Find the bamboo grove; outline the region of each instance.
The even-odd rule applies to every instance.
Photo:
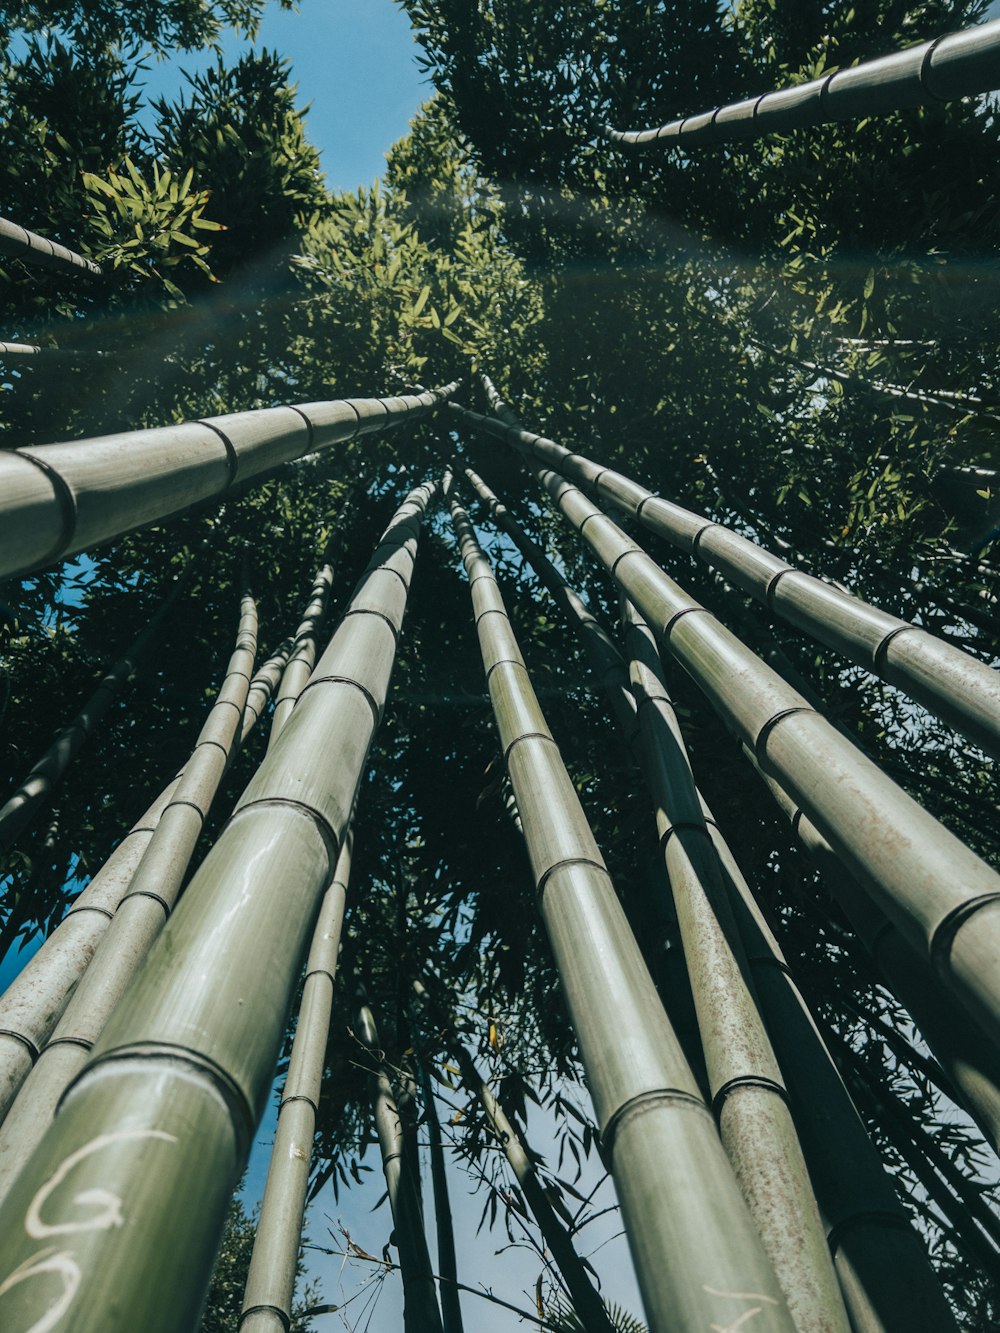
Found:
[[[979,0],[834,5],[421,0],[404,3],[435,91],[371,190],[328,192],[282,59],[256,47],[191,76],[179,98],[142,103],[142,54],[181,55],[260,22],[256,0],[129,5],[18,5],[0,22],[4,325],[0,329],[0,756],[0,1325],[5,1330],[310,1330],[398,1326],[412,1333],[531,1325],[564,1333],[987,1331],[1000,1321],[1000,863],[995,828],[1000,722],[997,537],[1000,198],[997,21]]]

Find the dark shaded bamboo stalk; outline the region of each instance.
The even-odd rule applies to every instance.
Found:
[[[450,1202],[444,1147],[439,1117],[437,1112],[432,1082],[426,1067],[421,1064],[421,1090],[428,1135],[428,1149],[430,1161],[438,1260],[437,1267],[439,1278],[438,1292],[444,1333],[463,1333],[463,1321],[457,1284],[458,1272],[453,1220]]]
[[[183,768],[123,839],[71,905],[66,915],[0,997],[0,1120],[1,1124],[37,1057],[52,1034],[110,922],[125,897],[144,852],[183,775]],[[291,649],[290,639],[257,671],[250,684],[239,741],[242,746],[269,701]]]
[[[85,359],[100,358],[106,356],[104,352],[86,349],[65,349],[48,346],[6,341],[0,341],[0,359],[13,359],[30,358],[45,361],[81,361]]]
[[[399,397],[336,400],[240,412],[148,430],[0,451],[0,579],[46,566],[79,552],[92,549],[129,531],[166,519],[204,500],[219,497],[281,465],[364,435],[379,434],[434,411],[458,386],[452,384],[435,391]]]
[[[6,1194],[10,1184],[44,1134],[66,1088],[87,1063],[90,1051],[174,907],[205,821],[240,734],[256,651],[257,615],[254,599],[243,596],[236,643],[217,699],[173,793],[164,807],[127,889],[51,1037],[39,1055],[0,1128],[0,1202]]]
[[[393,1224],[393,1235],[398,1254],[404,1300],[404,1327],[407,1333],[442,1333],[442,1324],[425,1232],[418,1188],[419,1166],[411,1157],[390,1077],[379,1043],[377,1028],[370,1007],[362,1002],[357,1012],[357,1035],[377,1064],[372,1073],[372,1112],[379,1144]]]
[[[311,945],[288,1072],[282,1093],[266,1185],[262,1200],[238,1328],[241,1333],[286,1333],[291,1321],[296,1271],[307,1200],[310,1165],[330,1027],[334,983],[351,866],[352,836],[347,832],[332,881],[325,894]]]
[[[653,627],[661,646],[680,661],[734,732],[755,751],[764,769],[777,778],[802,807],[852,871],[877,894],[877,903],[927,958],[944,981],[996,1040],[1000,1033],[1000,876],[918,805],[845,738],[799,694],[658,567],[640,547],[560,474],[529,462],[543,487]],[[458,408],[463,418],[475,415]]]
[[[48,801],[70,765],[86,742],[96,733],[109,709],[137,669],[141,656],[160,628],[163,619],[178,596],[181,585],[179,581],[172,592],[122,656],[105,674],[80,711],[69,724],[60,730],[45,753],[0,809],[0,854],[6,851]]]
[[[637,518],[648,530],[722,573],[732,584],[822,643],[910,695],[993,756],[1000,758],[1000,673],[930,633],[798,569],[730,529],[656,495],[624,475],[510,423],[509,418],[489,418],[452,404],[451,411],[474,429],[510,444],[526,457],[596,491],[602,500]]]
[[[280,740],[249,784],[233,816],[199,869],[104,1032],[87,1067],[62,1100],[57,1117],[0,1208],[0,1282],[5,1320],[28,1328],[60,1302],[78,1333],[184,1333],[197,1323],[231,1196],[269,1092],[300,968],[336,860],[368,751],[384,707],[424,512],[437,488],[432,483],[416,488],[396,512]],[[54,1291],[37,1266],[49,1261],[51,1235],[67,1236]]]
[[[419,981],[414,981],[416,995],[431,1009],[434,1022],[450,1056],[456,1061],[468,1093],[479,1101],[529,1209],[534,1217],[550,1255],[564,1282],[573,1307],[588,1333],[614,1333],[602,1299],[573,1243],[571,1234],[552,1206],[539,1177],[530,1148],[477,1066],[456,1032],[449,1016]]]
[[[268,751],[272,748],[278,738],[313,670],[317,649],[317,637],[324,619],[333,579],[333,568],[325,563],[317,572],[309,601],[304,611],[302,621],[295,633],[291,655],[282,675],[269,734]]]
[[[784,133],[830,121],[862,119],[896,110],[963,98],[1000,87],[1000,19],[958,31],[803,83],[666,123],[657,128],[626,132],[603,126],[604,137],[613,143],[632,146],[663,142],[688,148],[757,138],[770,133]]]
[[[530,684],[495,579],[464,510],[452,500],[452,521],[470,584],[484,665],[509,775],[521,817],[541,909],[580,1046],[606,1157],[611,1166],[652,1333],[703,1328],[712,1321],[727,1324],[752,1309],[761,1330],[791,1330],[792,1320],[703,1101],[654,988],[576,794]]]
[[[72,271],[100,276],[103,271],[99,265],[54,241],[39,235],[6,218],[0,218],[0,255],[15,257],[27,263],[64,271]]]

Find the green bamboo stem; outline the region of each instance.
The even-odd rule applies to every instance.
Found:
[[[996,1041],[1000,1035],[1000,876],[910,798],[772,670],[671,579],[623,531],[559,474],[535,464],[528,464],[558,506],[653,627],[662,646],[680,661],[727,723],[798,802],[856,876],[877,895],[877,902]]]
[[[99,265],[54,241],[39,235],[5,218],[0,218],[0,255],[18,258],[27,263],[67,272],[71,271],[100,277],[102,270]]]
[[[991,90],[1000,85],[1000,20],[969,27],[821,77],[673,121],[651,129],[624,131],[603,127],[604,137],[613,143],[632,146],[662,143],[690,148],[732,141],[746,141],[774,133],[783,134],[825,122],[862,119],[900,109],[953,100]]]
[[[70,1310],[75,1333],[180,1333],[196,1324],[225,1222],[226,1209],[267,1099],[299,972],[325,889],[330,882],[366,757],[385,703],[423,514],[437,487],[419,486],[396,513],[275,749],[266,757],[109,1023],[87,1067],[61,1102],[57,1117],[0,1208],[0,1315],[9,1325],[29,1327],[57,1307]],[[49,1280],[52,1235],[60,1236],[57,1280]]]
[[[47,750],[0,809],[0,854],[7,850],[49,800],[70,765],[82,748],[96,733],[109,709],[138,668],[140,658],[159,629],[164,617],[173,604],[180,588],[178,584],[126,651],[105,674],[78,714],[58,732]]]
[[[219,694],[171,798],[164,807],[127,890],[53,1032],[0,1127],[0,1201],[46,1131],[64,1091],[87,1063],[91,1049],[166,921],[178,897],[201,831],[240,733],[256,653],[257,613],[253,597],[243,596],[237,638]]]
[[[437,1112],[432,1082],[426,1067],[421,1065],[421,1089],[428,1135],[428,1152],[430,1160],[437,1248],[439,1284],[438,1291],[444,1333],[464,1333],[460,1299],[457,1286],[458,1271],[453,1219],[450,1202],[444,1148],[439,1117]]]
[[[430,413],[458,387],[454,383],[439,390],[400,397],[336,400],[248,411],[152,429],[0,452],[0,522],[4,531],[0,553],[0,579],[42,567],[178,513],[199,502],[228,494],[232,489],[283,464],[366,435],[379,434]]]
[[[647,1314],[653,1331],[704,1329],[713,1321],[725,1327],[751,1311],[760,1330],[792,1329],[791,1318],[705,1106],[649,976],[579,802],[532,689],[495,580],[464,510],[453,500],[451,510],[460,552],[470,581],[480,645],[501,742],[521,818],[541,908],[584,1063],[607,1158],[614,1177]]]
[[[325,563],[316,574],[310,598],[294,638],[292,653],[282,675],[269,734],[268,751],[274,746],[313,670],[317,648],[317,637],[324,618],[333,579],[333,568]]]
[[[372,1109],[392,1216],[394,1241],[398,1251],[404,1301],[404,1327],[407,1333],[442,1333],[442,1323],[425,1231],[418,1189],[419,1169],[411,1157],[391,1081],[379,1044],[377,1028],[369,1005],[360,1004],[357,1015],[357,1035],[377,1063],[372,1075]]]
[[[706,823],[677,718],[667,691],[651,631],[627,600],[625,604],[626,641],[643,745],[643,769],[655,805],[657,829],[678,918],[721,1138],[800,1332],[835,1330],[848,1333],[849,1325],[811,1185],[788,1105],[783,1077],[760,1015],[749,969],[729,903],[718,858]]]
[[[241,1333],[286,1333],[291,1321],[296,1271],[307,1200],[310,1165],[330,1027],[334,983],[351,866],[352,836],[346,833],[332,881],[325,894],[310,948],[289,1068],[282,1093],[273,1146],[238,1327]]]
[[[564,448],[557,443],[510,424],[510,417],[490,418],[450,404],[451,411],[473,428],[504,441],[528,457],[591,489],[617,509],[635,516],[643,526],[697,559],[720,571],[728,581],[825,645],[901,689],[995,757],[1000,758],[1000,674],[954,646],[913,625],[796,568],[728,528],[659,497],[622,474]]]
[[[794,833],[819,867],[828,890],[844,912],[890,988],[910,1014],[950,1083],[949,1095],[956,1096],[980,1128],[987,1141],[1000,1153],[1000,1055],[978,1025],[970,1022],[967,1012],[941,984],[927,963],[872,900],[806,815],[773,778],[762,772],[754,756],[744,746],[744,751],[791,825]]]
[[[181,770],[132,828],[72,904],[68,912],[0,998],[0,1124],[4,1119],[13,1101],[44,1045],[48,1042],[110,922],[126,896],[136,870],[164,812],[174,796],[185,769]],[[242,746],[269,701],[292,646],[289,639],[260,669],[251,680],[239,742]]]
[[[450,1055],[456,1061],[468,1093],[479,1101],[526,1203],[538,1226],[552,1259],[562,1278],[574,1309],[588,1333],[614,1333],[602,1299],[574,1246],[571,1234],[556,1212],[547,1195],[528,1145],[455,1031],[453,1024],[419,981],[414,981],[415,994],[431,1009],[435,1023]]]

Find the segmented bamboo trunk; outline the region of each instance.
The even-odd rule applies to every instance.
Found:
[[[606,1156],[613,1172],[646,1311],[654,1332],[703,1329],[713,1321],[725,1326],[752,1310],[760,1330],[791,1330],[793,1324],[706,1107],[663,1010],[570,780],[532,689],[494,578],[464,510],[453,500],[451,510],[460,552],[470,581],[483,660],[508,771],[518,805],[541,908],[586,1070]]]
[[[256,651],[257,613],[253,597],[243,596],[235,649],[230,659],[222,687],[171,798],[164,807],[128,887],[50,1039],[39,1056],[0,1128],[0,1201],[45,1132],[67,1087],[87,1063],[90,1051],[173,909],[203,826],[240,734]]]
[[[653,494],[626,476],[510,423],[509,415],[501,419],[485,417],[453,404],[450,410],[470,426],[514,446],[526,457],[594,490],[606,502],[635,517],[652,532],[720,572],[739,589],[757,599],[812,637],[907,693],[995,757],[1000,757],[1000,674],[954,646],[827,583],[801,571],[728,528]]]
[[[414,981],[415,993],[430,1006],[441,1037],[450,1056],[456,1061],[469,1094],[478,1100],[541,1233],[552,1260],[563,1279],[574,1310],[588,1333],[613,1333],[613,1328],[603,1302],[574,1246],[570,1233],[547,1197],[528,1146],[456,1033],[450,1020],[430,996],[421,982]]]
[[[996,1040],[1000,1032],[1000,877],[866,758],[794,690],[670,578],[576,487],[551,470],[530,462],[530,469],[654,629],[660,642],[688,671],[729,726],[756,752],[764,768],[778,778],[861,882],[870,886],[882,908]]]
[[[85,743],[93,737],[112,704],[136,670],[141,656],[160,627],[164,617],[175,601],[180,584],[174,590],[122,656],[105,674],[80,711],[69,724],[60,730],[45,753],[0,809],[0,855],[8,848],[48,801],[70,765]]]
[[[287,1333],[291,1319],[297,1263],[307,1200],[310,1164],[331,1019],[334,983],[351,866],[352,836],[346,833],[332,881],[325,894],[311,944],[288,1073],[282,1093],[270,1162],[238,1326],[240,1333]]]
[[[0,1283],[3,1317],[14,1328],[70,1313],[75,1333],[179,1333],[196,1325],[231,1195],[267,1098],[301,964],[343,837],[366,756],[384,707],[422,516],[437,487],[419,486],[397,511],[275,749],[267,756],[102,1035],[87,1067],[61,1102],[58,1115],[0,1207]]]
[[[242,412],[153,429],[0,452],[0,522],[4,527],[0,552],[0,579],[31,571],[173,515],[201,501],[224,495],[237,485],[305,455],[366,435],[378,434],[431,412],[458,387],[454,383],[441,389],[402,397],[334,400]]]
[[[453,1220],[449,1192],[443,1139],[434,1096],[433,1084],[425,1062],[421,1062],[421,1091],[428,1138],[428,1154],[430,1161],[437,1247],[438,1296],[444,1333],[464,1333],[458,1282],[458,1269]]]
[[[18,258],[27,263],[68,272],[73,271],[99,276],[102,272],[100,266],[62,245],[39,235],[6,218],[0,218],[0,254]]]
[[[369,1005],[361,1004],[357,1016],[357,1034],[377,1064],[371,1075],[373,1085],[372,1108],[393,1222],[393,1235],[397,1249],[404,1296],[404,1327],[407,1333],[443,1333],[417,1185],[419,1167],[411,1158],[390,1078],[380,1051],[377,1028]]]
[[[136,870],[164,812],[174,795],[184,772],[183,768],[123,839],[73,903],[67,914],[0,997],[0,1124],[40,1052],[52,1034],[74,990],[129,889]],[[239,740],[242,745],[268,703],[277,684],[291,648],[290,639],[263,665],[251,680]]]
[[[961,98],[1000,87],[1000,20],[967,28],[806,82],[675,120],[656,128],[632,131],[603,127],[604,136],[613,143],[633,146],[662,142],[689,148],[730,141],[745,141],[773,133],[783,133],[831,121],[862,119],[899,109]]]
[[[333,568],[325,563],[317,572],[310,598],[294,638],[292,652],[281,680],[269,734],[268,751],[275,744],[292,710],[314,667],[317,648],[317,637],[324,619],[333,579]]]

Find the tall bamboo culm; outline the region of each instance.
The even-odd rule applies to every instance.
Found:
[[[317,572],[310,598],[294,637],[292,651],[280,683],[269,733],[268,750],[275,744],[312,672],[316,658],[318,635],[325,617],[333,580],[333,569],[325,563]]]
[[[525,456],[596,492],[602,501],[636,517],[648,530],[722,573],[731,583],[822,643],[909,694],[992,755],[1000,759],[1000,674],[961,650],[919,628],[794,567],[730,529],[661,498],[624,475],[511,423],[510,417],[489,418],[454,405],[451,410],[474,429],[512,445]]]
[[[752,1308],[759,1330],[791,1330],[794,1326],[709,1114],[654,988],[576,794],[530,684],[495,579],[464,510],[453,499],[451,511],[460,553],[469,579],[484,666],[511,785],[515,793],[543,917],[578,1039],[606,1155],[614,1177],[646,1311],[653,1332],[703,1329],[714,1321],[725,1327]]]
[[[62,1016],[0,1127],[0,1200],[46,1130],[66,1088],[87,1063],[90,1051],[174,907],[205,821],[240,734],[256,654],[257,612],[252,596],[242,598],[237,638],[216,703],[210,712],[191,757],[163,811],[124,896]]]
[[[634,146],[661,142],[686,148],[753,139],[772,133],[784,133],[831,121],[861,119],[899,109],[957,99],[1000,87],[1000,19],[937,37],[933,40],[793,86],[675,120],[650,130],[624,131],[604,127],[604,136],[613,143]]]
[[[0,218],[0,254],[16,258],[28,263],[48,268],[99,276],[103,272],[99,265],[64,246],[39,235],[6,218]]]
[[[183,774],[183,768],[130,830],[73,903],[66,915],[0,997],[0,1120],[1,1124],[25,1078],[59,1021],[74,990],[129,889],[136,870],[164,812],[173,797]],[[260,669],[251,680],[238,743],[243,744],[264,711],[278,683],[292,646],[289,639]]]
[[[578,489],[552,470],[528,463],[544,488],[653,627],[659,641],[687,670],[734,732],[756,752],[763,767],[780,781],[863,884],[877,894],[879,904],[996,1041],[1000,1036],[1000,876],[916,803],[847,740],[800,695],[662,571],[652,559]]]
[[[241,1333],[287,1333],[291,1321],[297,1263],[307,1201],[310,1164],[332,1012],[334,982],[351,868],[352,836],[346,833],[332,880],[325,894],[310,947],[288,1073],[282,1092],[275,1134],[238,1327]]]
[[[400,397],[332,400],[229,414],[165,427],[0,452],[0,579],[40,568],[177,513],[204,500],[222,496],[237,485],[304,456],[362,436],[379,434],[430,413],[458,387],[453,384],[438,390]]]
[[[396,513],[278,743],[252,779],[231,820],[197,872],[49,1129],[0,1209],[0,1319],[14,1329],[68,1313],[76,1333],[180,1333],[197,1325],[230,1198],[268,1095],[303,957],[335,865],[368,751],[384,706],[424,512],[437,487],[428,484],[414,490]]]
[[[357,1012],[357,1035],[377,1065],[371,1073],[372,1089],[372,1113],[380,1149],[403,1288],[405,1333],[444,1333],[426,1237],[418,1187],[419,1167],[412,1159],[389,1073],[380,1048],[377,1028],[369,1005],[362,1003]]]

